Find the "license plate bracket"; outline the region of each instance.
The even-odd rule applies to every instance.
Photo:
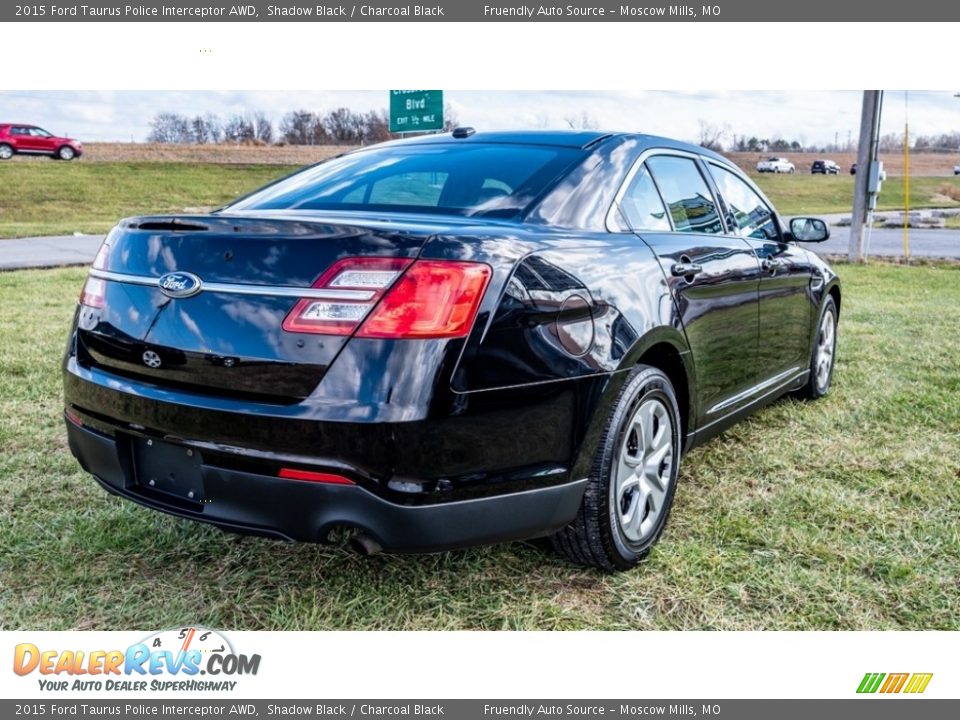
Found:
[[[201,456],[199,452],[192,448],[151,439],[135,438],[132,443],[133,458],[137,484],[143,489],[163,493],[186,501],[200,503],[204,501],[204,487]]]

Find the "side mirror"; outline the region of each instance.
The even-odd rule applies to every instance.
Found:
[[[830,238],[830,232],[828,227],[824,221],[816,218],[801,217],[799,218],[793,218],[790,222],[790,234],[793,240],[800,242],[823,242]]]

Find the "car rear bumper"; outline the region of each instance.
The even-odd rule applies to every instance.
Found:
[[[389,501],[357,485],[337,485],[286,479],[199,462],[204,489],[203,502],[195,502],[152,490],[137,479],[131,452],[122,440],[79,425],[68,418],[66,422],[70,448],[81,464],[109,492],[169,514],[218,526],[225,530],[295,541],[322,542],[334,528],[351,528],[368,534],[385,550],[397,552],[432,551],[529,538],[548,534],[568,524],[576,516],[586,484],[585,480],[500,495],[426,505],[405,505]]]

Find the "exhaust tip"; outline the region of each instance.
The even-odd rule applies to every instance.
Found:
[[[380,544],[366,533],[361,532],[352,536],[349,541],[349,546],[359,553],[366,556],[371,556],[376,555],[382,552],[382,548]]]

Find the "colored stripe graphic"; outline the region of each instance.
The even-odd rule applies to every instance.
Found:
[[[866,673],[857,690],[857,693],[872,693],[876,692],[886,674],[883,673]]]
[[[899,693],[903,686],[909,676],[909,673],[890,673],[880,689],[880,693]]]
[[[888,675],[881,673],[871,673],[867,672],[864,676],[856,691],[859,694],[870,694],[874,693],[889,694],[905,693],[914,694],[923,693],[932,678],[933,673],[892,673]]]
[[[903,692],[907,693],[923,693],[932,678],[932,673],[914,673]]]

